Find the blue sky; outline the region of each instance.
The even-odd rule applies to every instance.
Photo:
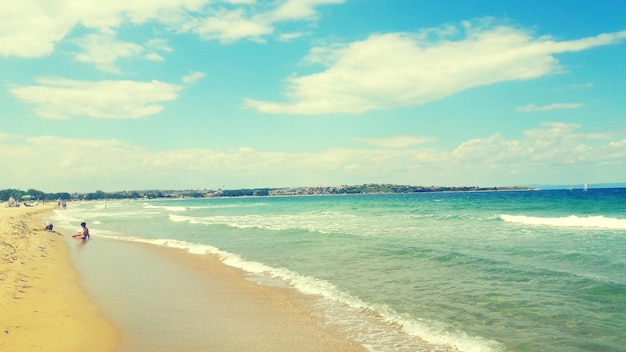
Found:
[[[153,189],[201,189],[332,185],[374,183],[456,186],[505,186],[529,184],[575,184],[626,181],[626,6],[622,0],[587,1],[315,0],[133,0],[24,0],[2,5],[0,36],[0,187],[78,192]]]

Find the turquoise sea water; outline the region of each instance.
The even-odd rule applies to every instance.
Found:
[[[591,189],[586,192],[580,190],[329,196],[239,198],[224,199],[132,201],[71,204],[68,209],[56,211],[55,224],[61,228],[76,229],[81,221],[87,221],[94,238],[108,237],[186,248],[199,255],[209,252],[219,255],[226,264],[238,267],[250,273],[250,278],[264,285],[289,286],[318,297],[316,309],[330,324],[374,351],[626,351],[626,189]]]

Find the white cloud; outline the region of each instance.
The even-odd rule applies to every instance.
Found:
[[[400,136],[395,136],[383,138],[355,138],[355,140],[374,146],[394,148],[403,148],[416,145],[427,143],[437,139],[434,137],[423,137],[408,135],[404,135]]]
[[[52,53],[55,45],[60,41],[76,26],[80,24],[86,27],[104,32],[117,27],[127,21],[134,24],[140,24],[152,20],[164,23],[178,22],[183,20],[185,11],[199,11],[208,0],[145,0],[123,1],[75,0],[22,0],[3,3],[0,13],[0,55],[5,56],[30,57],[40,57]]]
[[[173,49],[167,44],[167,40],[159,38],[153,38],[144,44],[144,51],[148,51],[144,57],[146,59],[152,61],[163,61],[166,59],[161,55],[156,51],[165,52],[173,52]]]
[[[517,28],[502,26],[496,27],[474,26],[466,22],[464,26],[464,37],[453,41],[446,36],[459,35],[446,26],[440,30],[427,30],[417,33],[397,33],[375,34],[364,40],[341,45],[313,48],[307,58],[309,62],[324,65],[325,69],[318,73],[301,76],[294,75],[286,79],[287,90],[285,94],[289,101],[284,103],[245,99],[245,106],[266,113],[311,114],[342,113],[361,113],[371,110],[379,110],[418,105],[443,98],[469,88],[506,81],[531,79],[564,71],[554,56],[559,53],[583,50],[597,46],[617,43],[626,37],[626,32],[611,33],[578,40],[559,42],[547,37],[534,37],[529,33]],[[429,39],[438,34],[437,39]]]
[[[212,1],[208,0],[136,0],[130,1],[68,0],[22,0],[3,3],[0,13],[0,56],[39,57],[48,55],[54,51],[55,45],[64,39],[76,26],[80,25],[104,34],[127,23],[138,25],[153,21],[175,32],[192,32],[208,40],[217,40],[228,42],[244,39],[263,41],[262,36],[274,33],[276,23],[298,20],[315,20],[317,16],[316,7],[328,4],[341,4],[346,0],[286,0],[268,3],[251,0]],[[113,70],[110,63],[115,55],[122,57],[133,56],[127,51],[138,49],[125,47],[128,43],[117,43],[113,53],[104,56],[96,55],[96,48],[89,46],[89,50],[80,56],[79,61],[96,63],[108,72]]]
[[[573,109],[577,109],[582,107],[585,105],[578,103],[555,103],[551,104],[542,106],[538,106],[534,104],[530,104],[525,106],[517,107],[514,111],[521,112],[527,112],[548,111],[552,110]]]
[[[58,78],[50,78],[48,79],[38,79],[36,85],[11,87],[10,91],[16,98],[25,103],[35,105],[35,110],[38,115],[45,118],[64,119],[75,117],[106,118],[118,118],[127,119],[140,118],[160,112],[164,107],[159,103],[174,100],[183,86],[158,81],[142,82],[123,80],[113,81],[109,80],[94,82],[80,81]]]
[[[294,20],[307,19],[314,19],[317,15],[316,7],[321,5],[334,4],[341,4],[345,2],[345,0],[285,0],[277,8],[270,12],[269,16],[273,22]]]
[[[593,175],[623,175],[626,170],[626,145],[624,135],[605,134],[600,144],[590,143],[598,137],[580,132],[582,126],[576,124],[546,123],[541,126],[528,130],[518,139],[508,139],[498,134],[466,141],[453,150],[438,150],[431,148],[332,148],[310,152],[268,152],[246,147],[226,149],[182,149],[166,151],[153,151],[125,141],[42,136],[38,137],[4,136],[0,139],[0,165],[13,171],[2,182],[26,189],[34,186],[61,191],[94,191],[93,187],[108,186],[111,191],[128,189],[215,187],[223,185],[236,188],[352,184],[371,182],[384,182],[423,185],[479,185],[493,186],[538,183],[570,183],[582,179],[588,182],[610,182]],[[39,173],[23,167],[24,160],[47,172]]]
[[[234,6],[226,7],[216,6],[209,8],[208,14],[200,13],[173,26],[179,31],[195,33],[205,40],[218,40],[224,43],[231,43],[243,39],[247,39],[259,42],[264,42],[267,35],[275,33],[278,25],[285,22],[300,21],[315,21],[318,16],[317,6],[333,4],[342,4],[346,0],[286,0],[266,3],[262,2],[240,0],[242,1],[226,1]],[[278,35],[279,40],[293,40],[303,34],[294,32]]]
[[[152,61],[164,61],[165,59],[160,55],[154,52],[150,52],[152,53],[147,53],[144,58],[147,60]]]
[[[173,49],[168,45],[167,40],[160,38],[154,38],[149,40],[149,41],[145,43],[145,47],[157,51],[173,52]]]
[[[273,28],[270,23],[258,20],[258,18],[246,18],[245,13],[243,9],[230,10],[222,9],[213,15],[200,20],[191,21],[183,27],[198,35],[205,40],[217,40],[227,43],[232,42],[246,38],[259,38],[262,36],[273,32]]]
[[[144,52],[144,48],[140,45],[134,43],[117,41],[116,42],[114,32],[91,34],[75,41],[85,52],[74,55],[75,60],[81,62],[94,64],[97,69],[106,72],[118,74],[122,72],[114,65],[118,59],[138,56]]]
[[[39,189],[43,188],[53,191],[68,191],[72,189],[79,189],[93,191],[94,181],[99,185],[115,184],[123,186],[124,182],[119,180],[128,178],[131,173],[143,174],[140,169],[142,158],[146,156],[146,151],[142,148],[131,143],[115,140],[88,139],[78,138],[67,138],[51,136],[19,137],[15,136],[10,142],[4,143],[0,140],[0,162],[13,171],[7,180],[9,184],[20,185],[30,188],[35,187]],[[45,172],[33,172],[32,168],[22,167],[25,160]]]
[[[54,45],[64,37],[76,23],[77,21],[67,20],[61,16],[65,6],[53,1],[48,2],[31,0],[3,2],[0,14],[0,55],[5,56],[30,57],[37,57],[46,55],[54,51]]]
[[[585,89],[594,87],[592,82],[587,82],[589,83],[581,84],[574,84],[570,85],[570,88],[573,89]]]
[[[454,158],[453,163],[461,162],[474,164],[492,169],[513,169],[520,173],[523,169],[542,170],[546,171],[551,168],[559,169],[565,165],[577,162],[579,166],[589,165],[599,161],[597,153],[608,146],[593,147],[589,142],[598,138],[607,139],[608,135],[599,136],[595,134],[585,134],[576,132],[583,126],[578,124],[558,123],[543,123],[541,128],[537,128],[524,131],[523,137],[518,140],[508,140],[498,134],[493,135],[487,138],[475,139],[463,143],[451,154]]]
[[[626,139],[623,140],[615,142],[611,142],[610,145],[611,147],[618,148],[626,148]]]
[[[140,57],[147,60],[154,61],[164,61],[164,58],[156,51],[170,52],[174,50],[168,46],[165,40],[158,38],[151,39],[143,45],[134,43],[121,41],[116,39],[116,33],[112,30],[104,30],[104,31],[87,35],[83,37],[73,40],[84,51],[74,55],[74,59],[80,62],[94,64],[97,69],[104,72],[119,74],[123,73],[116,65],[119,59]]]
[[[181,78],[181,81],[186,84],[190,84],[205,77],[206,76],[205,73],[201,72],[194,71],[187,75]]]
[[[288,42],[299,38],[304,36],[308,34],[307,33],[301,32],[292,32],[290,33],[284,33],[279,36],[279,40],[284,42]]]
[[[256,3],[258,1],[254,0],[224,0],[224,2],[235,5],[252,5]]]
[[[104,29],[116,28],[126,22],[134,24],[141,24],[151,21],[156,21],[162,23],[167,23],[173,20],[177,20],[187,12],[199,11],[209,0],[145,0],[123,1],[121,0],[104,2],[96,0],[56,0],[65,4],[69,12],[66,17],[79,19],[80,23],[89,28]],[[46,0],[38,0],[42,2]]]

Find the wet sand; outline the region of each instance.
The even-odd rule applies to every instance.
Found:
[[[156,351],[366,351],[363,347],[325,326],[324,321],[308,308],[312,299],[291,289],[267,287],[251,282],[240,270],[227,266],[212,255],[195,255],[179,249],[99,238],[93,233],[93,239],[83,246],[69,238],[73,260],[91,297],[103,309],[104,315],[122,329],[122,341],[121,352]]]
[[[61,352],[84,351],[115,351],[119,343],[119,333],[115,326],[101,316],[99,307],[92,303],[89,297],[80,285],[77,273],[72,266],[64,236],[57,232],[44,231],[43,218],[52,215],[52,205],[41,205],[34,207],[7,208],[3,202],[0,206],[0,351],[57,351]]]

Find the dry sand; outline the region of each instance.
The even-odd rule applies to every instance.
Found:
[[[69,250],[62,235],[55,231],[49,232],[44,230],[43,218],[52,215],[52,205],[41,205],[34,207],[7,208],[3,202],[0,206],[0,351],[18,352],[25,351],[115,351],[119,343],[119,334],[116,327],[102,317],[98,307],[91,302],[79,283],[77,274],[70,262]]]

